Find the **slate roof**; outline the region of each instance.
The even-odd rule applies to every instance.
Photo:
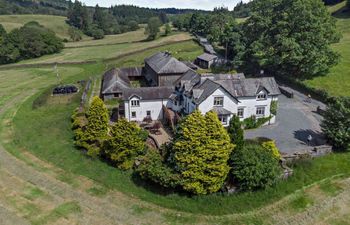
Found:
[[[234,98],[245,97],[253,97],[257,95],[262,89],[266,89],[269,95],[279,95],[280,93],[277,83],[273,77],[255,78],[241,79],[234,76],[229,79],[219,79],[224,77],[227,75],[222,75],[216,78],[211,76],[205,77],[202,78],[202,83],[194,88],[192,92],[193,96],[197,88],[198,89],[201,90],[201,94],[195,97],[195,103],[199,104],[209,97],[214,91],[221,87],[227,92]]]
[[[218,56],[212,54],[204,53],[203,54],[197,57],[197,59],[198,59],[208,62],[212,61],[218,58]]]
[[[122,73],[118,73],[120,72],[120,69],[112,69],[108,71],[103,75],[103,82],[102,89],[101,93],[104,94],[121,92],[123,89],[131,87],[130,86],[130,81],[127,75]]]
[[[172,57],[170,53],[162,52],[160,52],[150,57],[145,59],[145,63],[149,65],[157,74],[179,74],[187,72],[190,68],[184,64],[173,57]]]
[[[230,115],[233,113],[228,110],[222,107],[215,107],[210,111],[212,111],[218,114],[219,115]]]
[[[164,99],[170,99],[170,98],[174,92],[174,87],[143,87],[139,88],[135,88],[125,89],[123,92],[123,100],[129,100],[131,97],[136,96],[137,96],[143,100],[147,100]]]

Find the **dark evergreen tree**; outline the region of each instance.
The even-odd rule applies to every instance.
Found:
[[[244,131],[242,127],[242,124],[239,117],[235,115],[231,118],[230,123],[228,129],[228,133],[230,137],[231,141],[235,146],[235,149],[238,150],[243,149],[244,145]]]

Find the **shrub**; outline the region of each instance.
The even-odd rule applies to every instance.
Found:
[[[98,97],[96,95],[93,99],[91,104],[87,113],[87,117],[88,123],[83,133],[82,142],[83,142],[82,147],[91,146],[87,149],[88,151],[88,155],[92,156],[96,156],[100,154],[100,148],[99,148],[102,144],[104,139],[107,137],[109,120],[108,111],[102,100]]]
[[[70,37],[70,39],[74,42],[76,42],[82,40],[82,38],[81,31],[73,27],[70,27],[68,31],[68,33]]]
[[[244,145],[244,131],[242,128],[242,124],[238,116],[234,115],[230,122],[228,129],[228,132],[230,136],[231,142],[236,145],[235,149],[242,149]]]
[[[270,113],[273,115],[277,115],[278,103],[277,101],[272,101],[270,107]]]
[[[186,117],[180,124],[176,135],[171,154],[171,163],[174,163],[176,169],[181,175],[183,189],[194,194],[205,194],[217,192],[222,186],[227,176],[230,169],[228,165],[229,156],[234,147],[231,143],[229,135],[219,120],[217,115],[213,112],[209,112],[204,116],[198,111],[195,112]]]
[[[101,29],[95,29],[91,31],[91,36],[96,40],[105,38],[104,37],[104,31]]]
[[[129,23],[128,21],[128,26],[130,31],[135,31],[139,29],[139,26],[137,22],[133,20],[132,19]]]
[[[329,101],[328,107],[324,115],[324,119],[321,124],[322,130],[331,143],[335,148],[339,149],[346,150],[350,149],[350,97],[340,97],[338,98],[331,98]]]
[[[149,149],[146,154],[138,159],[139,163],[135,170],[136,173],[140,175],[143,179],[151,181],[160,185],[164,187],[168,187],[175,188],[180,185],[180,174],[175,172],[174,170],[164,163],[164,161],[160,153],[153,149]]]
[[[275,141],[266,141],[261,144],[262,147],[272,153],[272,154],[275,158],[279,160],[281,159],[281,155],[280,152],[275,143]]]
[[[250,117],[245,119],[243,122],[245,130],[246,129],[255,129],[260,127],[269,121],[272,117],[273,116],[267,117],[265,117],[256,119],[256,115],[255,117],[254,115]]]
[[[147,133],[141,130],[141,128],[135,123],[129,122],[125,119],[119,119],[112,128],[110,133],[110,137],[106,140],[103,147],[106,157],[112,161],[119,168],[125,170],[132,168],[136,157],[137,157],[144,153],[145,147],[145,141],[147,137]]]
[[[246,145],[242,150],[233,152],[232,167],[232,177],[234,181],[238,183],[239,187],[243,190],[247,190],[249,191],[267,187],[273,185],[278,179],[281,174],[281,170],[279,162],[271,152],[265,149],[259,145]]]

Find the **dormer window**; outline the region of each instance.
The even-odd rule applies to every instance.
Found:
[[[131,103],[131,107],[139,107],[140,105],[140,101],[138,100],[132,100]]]
[[[266,100],[267,98],[267,97],[266,93],[262,92],[258,94],[257,99],[258,100]]]
[[[222,97],[214,97],[214,106],[221,107],[223,106],[224,102],[224,98]]]

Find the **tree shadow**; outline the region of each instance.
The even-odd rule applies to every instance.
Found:
[[[163,196],[176,195],[184,197],[191,197],[191,194],[182,190],[171,188],[166,188],[158,184],[151,181],[142,179],[138,174],[134,172],[131,177],[131,179],[135,185],[155,194]]]
[[[347,6],[345,6],[341,8],[340,9],[333,13],[332,12],[332,16],[333,16],[339,19],[345,19],[350,18],[350,9],[347,8]]]
[[[294,138],[302,142],[306,145],[314,146],[318,146],[323,145],[327,143],[327,141],[325,137],[321,132],[317,132],[309,129],[302,129],[294,132]],[[312,138],[312,139],[310,143],[308,142],[308,138],[310,134]]]

